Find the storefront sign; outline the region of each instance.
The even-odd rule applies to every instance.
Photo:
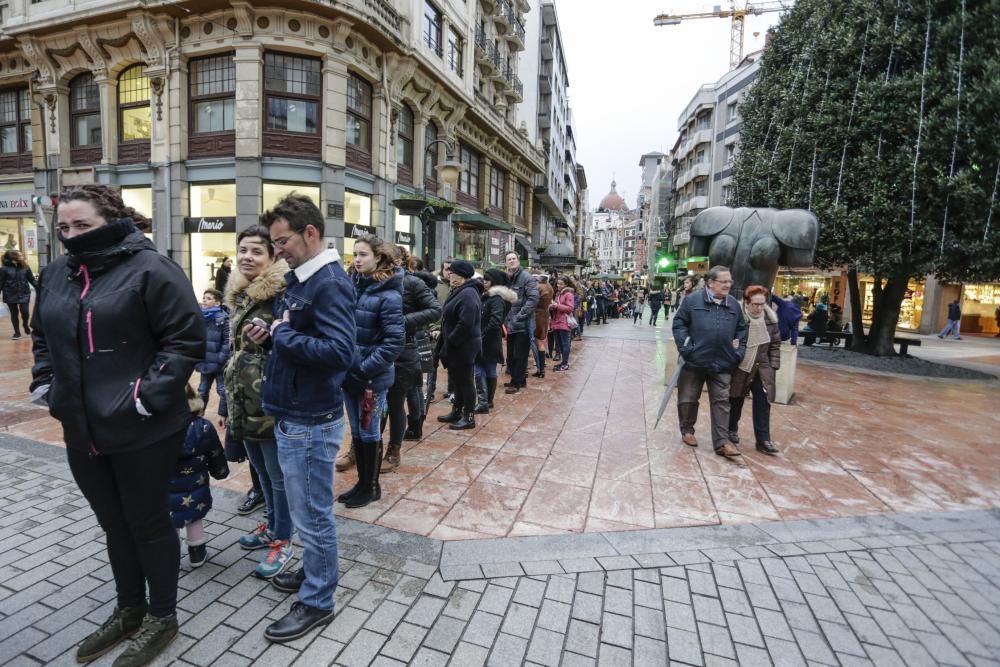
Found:
[[[414,245],[415,241],[415,235],[409,232],[405,232],[395,231],[395,241],[397,244],[410,246]]]
[[[506,248],[505,239],[507,234],[503,232],[493,231],[489,233],[487,253],[488,258],[492,263],[499,264],[503,262]]]
[[[37,230],[33,228],[29,228],[23,230],[24,242],[24,251],[30,253],[37,252],[38,248],[37,241]]]
[[[365,235],[376,235],[376,227],[350,223],[345,223],[345,238],[357,239]]]
[[[0,192],[0,215],[7,213],[30,213],[34,211],[33,201],[34,193],[30,191],[14,191],[12,192]]]
[[[184,233],[236,233],[236,217],[186,217],[184,220]]]

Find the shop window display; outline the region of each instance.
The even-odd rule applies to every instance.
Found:
[[[262,212],[272,209],[281,199],[290,194],[294,193],[307,196],[318,206],[320,206],[320,188],[314,185],[298,183],[278,183],[274,182],[270,183],[264,182],[262,188]]]
[[[988,284],[966,284],[963,288],[962,311],[962,333],[998,334],[998,329],[996,318],[996,310],[1000,305],[1000,284],[994,283]]]
[[[924,291],[924,284],[910,279],[900,307],[900,314],[897,329],[915,330],[919,328],[923,309]],[[863,306],[862,311],[862,320],[867,325],[871,323],[873,311],[873,279],[861,280],[861,289]]]
[[[25,256],[25,260],[35,274],[39,273],[38,241],[37,228],[33,218],[0,218],[0,254],[9,250],[20,250]]]
[[[198,232],[189,234],[191,259],[191,279],[194,290],[200,296],[203,290],[214,286],[214,278],[225,257],[234,258],[236,243],[236,234],[227,232],[219,233]],[[236,187],[234,183],[191,184],[190,191],[190,217],[210,219],[236,217]]]
[[[486,252],[488,241],[488,232],[485,230],[459,227],[455,227],[454,257],[464,259],[476,265],[481,265],[486,256]]]
[[[346,224],[373,227],[375,224],[372,213],[372,200],[370,196],[363,194],[349,191],[345,191],[344,202],[344,219]],[[353,260],[354,238],[348,233],[344,239],[343,267],[349,268]]]

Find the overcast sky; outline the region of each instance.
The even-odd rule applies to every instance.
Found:
[[[586,169],[592,209],[608,191],[613,176],[630,207],[635,206],[642,176],[638,166],[640,155],[653,151],[668,152],[676,138],[678,116],[702,84],[715,81],[728,70],[730,19],[713,18],[685,21],[675,26],[653,27],[653,17],[666,11],[677,12],[711,11],[712,5],[694,0],[616,0],[608,3],[595,0],[555,0],[567,56],[570,101],[576,121],[577,159]],[[778,12],[747,18],[744,53],[761,48],[767,27],[778,22]]]

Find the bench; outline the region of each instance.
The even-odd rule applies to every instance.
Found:
[[[827,331],[822,334],[817,334],[810,332],[800,332],[803,337],[805,345],[821,344],[818,339],[823,339],[823,343],[829,344],[832,348],[834,340],[841,340],[845,341],[845,347],[850,347],[853,340],[853,333],[840,331],[836,332]],[[898,344],[900,356],[907,357],[909,346],[922,346],[922,339],[905,336],[895,336],[893,339],[894,344]],[[816,342],[808,342],[811,340]]]

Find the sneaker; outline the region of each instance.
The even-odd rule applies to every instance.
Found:
[[[265,499],[263,493],[255,489],[251,488],[243,501],[239,506],[237,510],[238,514],[243,515],[247,515],[252,513],[257,509],[265,505]]]
[[[79,646],[76,653],[76,660],[81,663],[91,662],[114,648],[122,641],[134,635],[141,627],[146,611],[146,604],[130,608],[115,608],[110,618],[105,621],[97,630],[86,637]]]
[[[195,569],[203,565],[207,560],[207,547],[203,544],[199,545],[189,545],[188,548],[189,561],[191,568]]]
[[[240,547],[246,550],[254,550],[271,547],[270,546],[274,540],[265,523],[261,523],[250,533],[239,538]]]
[[[131,645],[113,662],[113,667],[143,667],[153,661],[178,634],[178,625],[176,615],[165,618],[159,618],[147,615],[143,621],[140,630],[135,636]]]
[[[263,579],[271,579],[285,570],[291,562],[294,552],[292,544],[289,540],[276,540],[270,544],[270,550],[267,555],[259,564],[254,571],[254,575]]]

